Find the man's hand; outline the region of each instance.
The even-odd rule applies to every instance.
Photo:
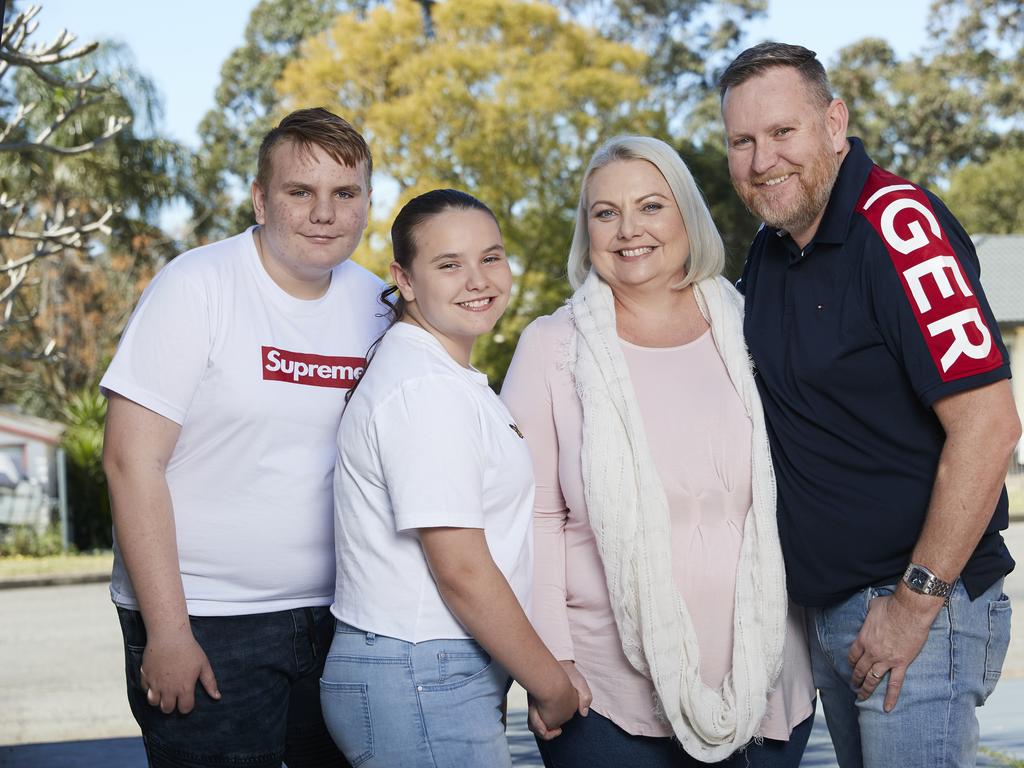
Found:
[[[147,701],[152,706],[159,706],[162,712],[168,714],[176,710],[187,715],[194,707],[196,680],[200,682],[211,698],[217,700],[221,697],[213,671],[204,651],[186,627],[167,636],[149,637],[144,653],[141,669],[141,684],[147,692]]]
[[[893,596],[879,596],[870,601],[868,614],[857,638],[850,648],[848,660],[853,668],[851,683],[857,690],[858,700],[864,700],[871,696],[887,672],[889,676],[883,707],[885,712],[891,712],[896,705],[908,668],[923,647],[934,619],[943,604],[942,598],[913,593],[901,584]]]

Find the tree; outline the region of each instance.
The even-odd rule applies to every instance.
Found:
[[[123,115],[109,115],[97,134],[83,135],[76,123],[82,112],[101,103],[108,89],[95,81],[97,72],[79,71],[69,78],[60,66],[89,56],[99,44],[72,48],[75,37],[62,32],[51,44],[37,48],[27,45],[38,8],[29,8],[5,24],[0,49],[0,78],[3,127],[0,131],[0,151],[4,173],[0,188],[0,215],[4,220],[0,232],[0,245],[3,249],[4,264],[0,266],[5,282],[0,292],[0,332],[21,318],[13,318],[16,294],[26,283],[32,263],[70,248],[82,249],[91,233],[109,232],[108,222],[114,211],[109,205],[98,217],[87,219],[59,204],[38,212],[37,201],[23,198],[26,186],[39,181],[38,164],[30,161],[46,154],[69,158],[94,150],[124,129],[130,119]],[[29,75],[14,85],[3,78],[18,68]],[[24,226],[27,219],[36,225]]]
[[[565,8],[581,23],[594,24],[599,32],[609,39],[628,43],[649,54],[644,80],[652,84],[670,116],[678,122],[714,88],[718,69],[728,63],[737,50],[743,24],[765,13],[767,0],[726,0],[722,2],[707,0],[554,0],[555,4]]]
[[[832,83],[851,109],[851,132],[864,138],[875,160],[913,181],[927,185],[946,180],[960,168],[972,163],[984,163],[1000,146],[1024,144],[1024,3],[1019,0],[934,0],[929,17],[929,29],[934,41],[928,49],[901,62],[883,40],[867,39],[844,48],[831,72]]]
[[[728,161],[723,144],[709,141],[700,146],[686,140],[676,143],[679,153],[691,172],[707,202],[714,221],[722,236],[726,251],[725,275],[734,281],[739,278],[750,245],[760,223],[759,219],[749,213],[733,190],[728,169]]]
[[[878,39],[867,39],[840,50],[838,66],[832,68],[831,79],[837,94],[843,97],[850,110],[850,132],[862,138],[876,162],[915,182],[930,185],[943,178],[962,163],[981,160],[996,142],[988,117],[972,87],[957,80],[954,61],[944,57],[926,60],[918,55],[900,63],[888,43]]]
[[[595,148],[610,135],[626,132],[665,135],[664,116],[647,101],[649,90],[643,82],[648,57],[634,48],[602,38],[594,32],[560,16],[555,8],[541,3],[474,0],[441,3],[433,7],[433,38],[425,36],[422,9],[409,0],[398,0],[393,8],[375,7],[363,19],[352,13],[340,16],[328,34],[305,42],[301,56],[288,65],[278,85],[285,109],[324,104],[354,121],[368,137],[379,168],[394,178],[399,187],[398,206],[417,193],[436,187],[457,187],[475,194],[495,211],[518,278],[517,290],[496,332],[478,345],[475,362],[500,380],[522,329],[536,315],[552,311],[568,294],[565,266],[582,170]],[[390,261],[380,218],[375,220],[372,231],[355,257],[379,270]]]
[[[137,134],[136,128],[151,126],[159,106],[152,84],[137,74],[125,49],[112,44],[75,46],[74,36],[62,31],[51,44],[33,45],[31,39],[38,8],[29,8],[5,24],[0,54],[0,244],[0,400],[18,403],[30,412],[56,417],[68,392],[94,383],[131,304],[137,296],[136,278],[145,279],[155,261],[172,248],[161,232],[146,222],[159,205],[181,192],[181,148],[165,139]]]
[[[1007,148],[994,151],[985,163],[970,165],[958,170],[952,175],[948,192],[944,196],[945,201],[969,233],[976,234],[1024,234],[1024,189],[1020,181],[1024,176],[1024,148]]]
[[[929,32],[935,39],[935,60],[944,63],[951,76],[977,94],[978,104],[987,117],[993,117],[1002,123],[1002,132],[1017,134],[1024,132],[1024,3],[1020,0],[933,0],[928,26]]]
[[[327,29],[340,11],[347,10],[363,14],[375,0],[261,0],[251,12],[244,35],[244,43],[230,54],[221,69],[221,80],[215,94],[215,106],[203,117],[199,127],[201,146],[192,169],[195,189],[191,199],[196,239],[203,240],[225,237],[236,233],[253,223],[248,195],[249,186],[254,177],[259,145],[263,136],[274,126],[279,99],[274,87],[288,62],[298,55],[300,44],[307,36]]]

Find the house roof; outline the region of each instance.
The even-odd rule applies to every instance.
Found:
[[[63,432],[65,428],[63,424],[42,418],[25,415],[9,407],[0,407],[0,435],[17,435],[21,437],[26,437],[55,445],[59,443]]]
[[[1024,235],[983,235],[973,237],[981,267],[981,278],[983,287],[996,320],[1000,323],[1024,323]]]

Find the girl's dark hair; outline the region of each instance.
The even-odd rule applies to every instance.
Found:
[[[489,207],[473,196],[463,191],[448,188],[431,190],[408,201],[399,211],[391,227],[391,234],[393,258],[404,270],[409,270],[416,255],[416,231],[433,217],[450,210],[478,210],[488,214],[497,224],[497,219]],[[366,356],[368,367],[373,355],[388,329],[405,317],[406,303],[395,284],[383,290],[378,299],[385,309],[380,315],[389,318],[388,328],[371,345]],[[351,397],[359,381],[347,392],[346,399]]]

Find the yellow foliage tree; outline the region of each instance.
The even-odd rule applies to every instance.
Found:
[[[649,91],[643,80],[647,56],[634,48],[604,39],[592,30],[564,18],[550,5],[522,0],[453,0],[436,4],[428,27],[418,2],[398,0],[391,7],[378,7],[362,18],[352,14],[340,16],[330,31],[305,42],[301,55],[286,68],[278,85],[284,110],[321,104],[347,117],[365,133],[374,154],[376,168],[399,183],[398,207],[415,194],[440,186],[464,189],[487,203],[497,215],[518,278],[516,294],[495,333],[476,347],[475,363],[500,382],[521,330],[533,317],[552,311],[568,295],[565,267],[581,174],[592,152],[604,139],[622,132],[666,136],[665,116],[649,102]],[[356,259],[382,273],[390,259],[386,235],[393,213],[376,220]]]

